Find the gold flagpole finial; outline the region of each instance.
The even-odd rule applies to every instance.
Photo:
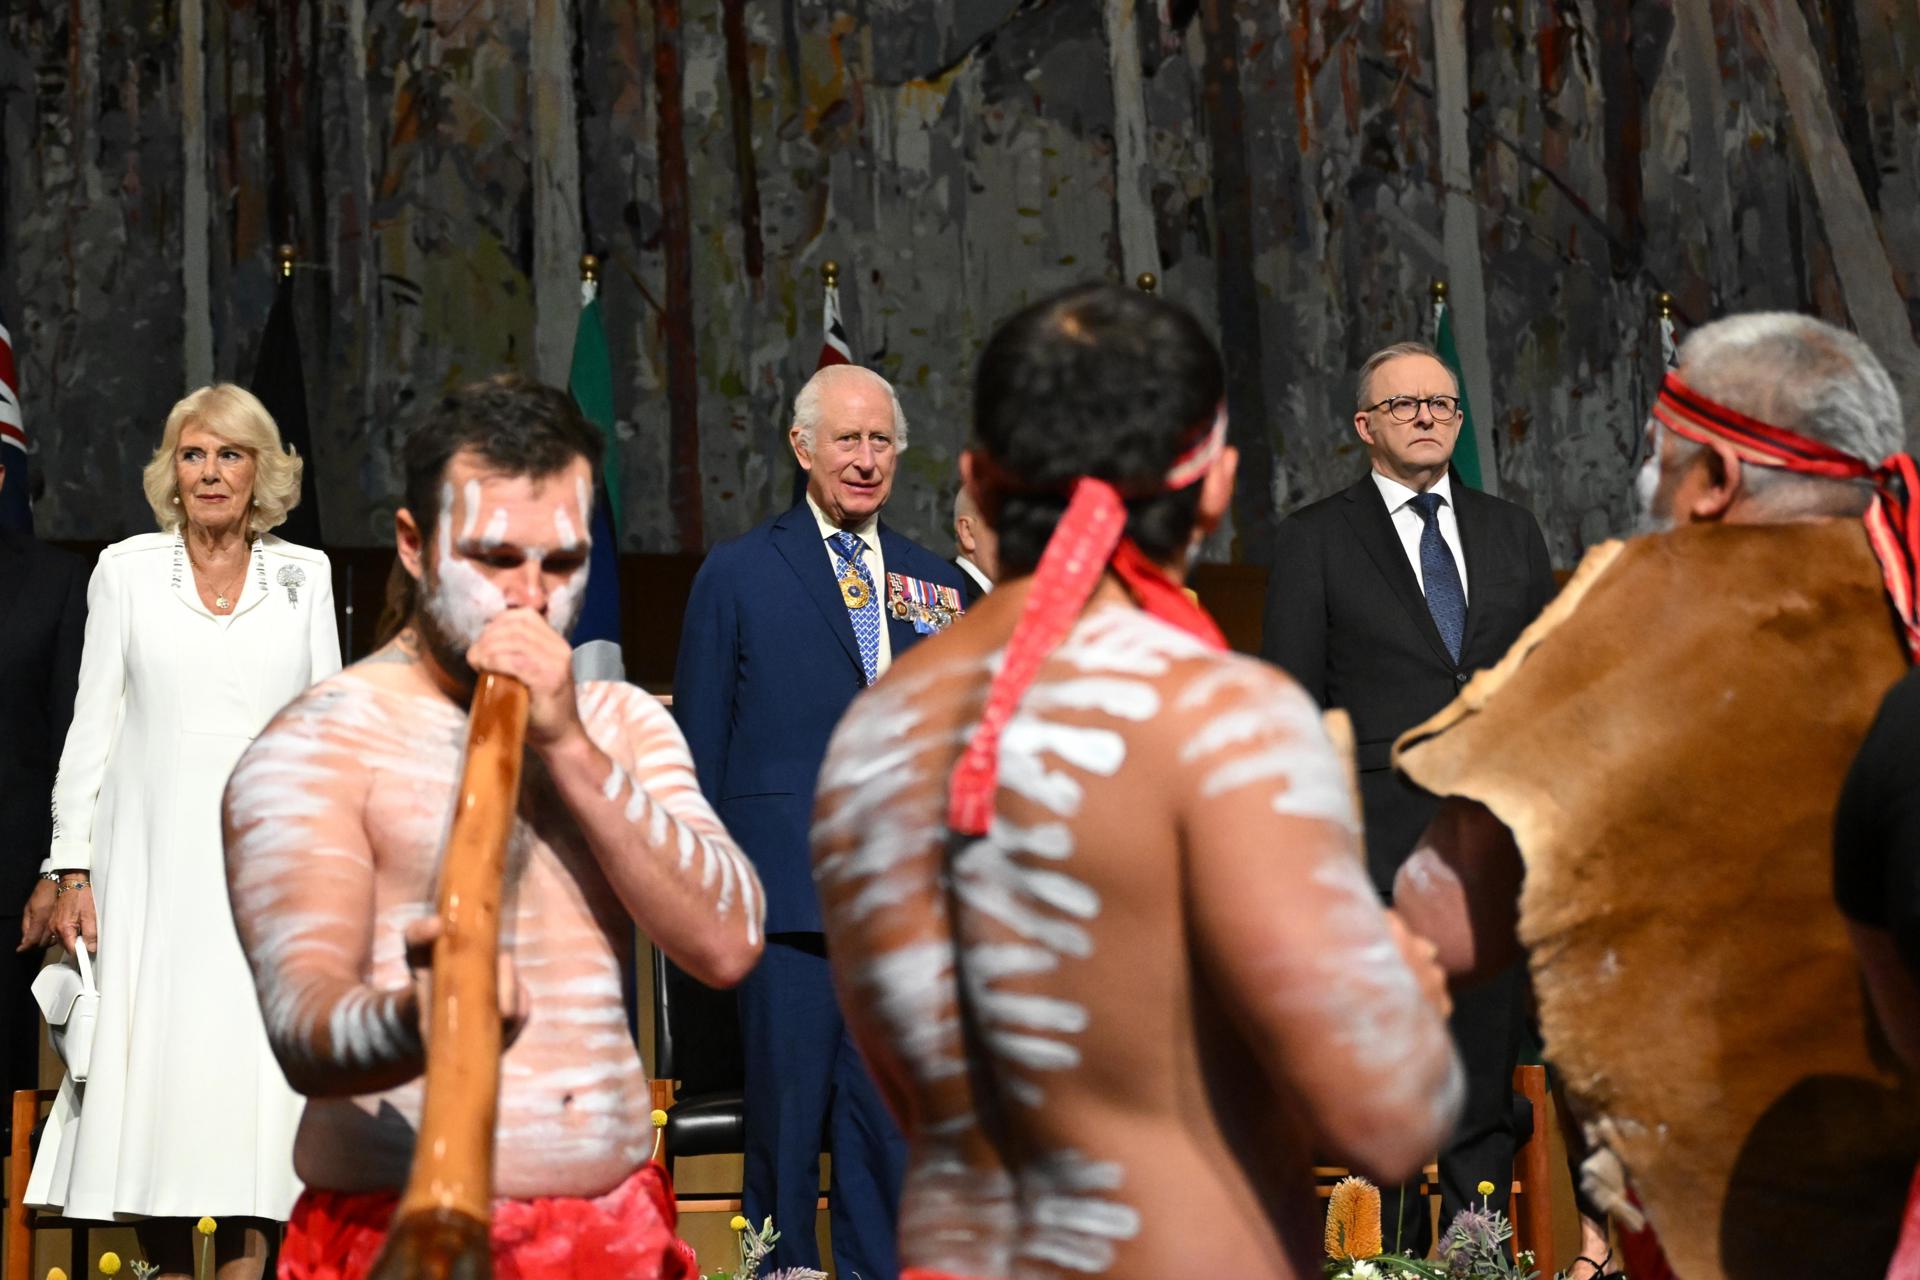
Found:
[[[1666,291],[1660,291],[1656,298],[1657,315],[1664,320],[1671,320],[1674,315],[1674,300],[1672,294]]]
[[[1136,287],[1142,292],[1149,294],[1157,294],[1158,279],[1154,272],[1148,271],[1139,273],[1135,281]]]
[[[1430,289],[1432,300],[1437,304],[1443,304],[1447,301],[1448,287],[1444,280],[1436,278],[1431,282]]]
[[[276,257],[279,274],[281,278],[291,278],[293,273],[296,255],[295,246],[289,243],[282,243],[277,248]]]
[[[583,283],[597,283],[601,265],[598,257],[590,252],[581,256],[579,263],[580,272]]]
[[[840,268],[838,261],[830,259],[822,263],[820,270],[823,282],[828,287],[836,287]]]

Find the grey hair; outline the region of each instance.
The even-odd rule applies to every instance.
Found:
[[[896,452],[904,452],[908,446],[908,424],[896,393],[891,383],[873,371],[862,366],[847,364],[835,364],[816,369],[795,397],[792,426],[798,429],[801,444],[811,453],[814,447],[817,427],[823,422],[825,393],[832,384],[853,377],[868,379],[886,391],[892,406],[893,414]]]
[[[1905,446],[1902,406],[1891,376],[1867,344],[1852,333],[1815,318],[1788,312],[1757,312],[1728,317],[1703,326],[1688,336],[1678,352],[1678,368],[1686,383],[1701,394],[1747,416],[1796,433],[1874,465]],[[1757,499],[1764,498],[1776,515],[1825,513],[1837,507],[1858,510],[1870,491],[1866,482],[1804,476],[1779,468],[1743,467],[1742,485]]]
[[[1404,341],[1392,344],[1373,353],[1362,365],[1357,376],[1355,391],[1357,411],[1364,411],[1373,403],[1369,390],[1372,377],[1380,367],[1392,360],[1409,356],[1422,356],[1432,359],[1446,367],[1437,350],[1427,343],[1419,341]],[[1458,379],[1454,378],[1456,395],[1458,391]],[[1453,379],[1453,371],[1448,367],[1449,376]]]

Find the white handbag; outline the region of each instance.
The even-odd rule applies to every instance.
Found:
[[[78,968],[63,961],[44,967],[32,982],[32,991],[47,1023],[54,1048],[65,1064],[69,1075],[77,1085],[87,1080],[100,999],[94,980],[92,966],[85,943],[81,942],[74,954]]]

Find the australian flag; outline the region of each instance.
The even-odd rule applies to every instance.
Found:
[[[0,462],[5,468],[5,481],[0,486],[0,529],[31,534],[33,529],[30,498],[29,451],[19,393],[19,384],[10,332],[0,324]]]

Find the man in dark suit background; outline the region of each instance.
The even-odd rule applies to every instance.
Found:
[[[15,961],[0,980],[0,1065],[6,1091],[36,1088],[40,1036],[34,1032],[39,1015],[28,989],[52,938],[49,926],[56,882],[35,879],[50,844],[50,798],[73,708],[86,619],[87,566],[79,558],[41,544],[31,535],[0,529],[0,683],[0,813],[0,890],[9,902],[25,903]],[[0,487],[6,483],[6,467],[0,463]]]
[[[832,1136],[832,1249],[838,1275],[891,1280],[897,1275],[895,1232],[906,1146],[845,1029],[831,984],[819,905],[810,874],[809,831],[817,776],[830,735],[854,696],[886,670],[893,657],[949,621],[963,578],[953,565],[880,524],[907,429],[890,384],[862,367],[838,364],[818,370],[796,398],[790,441],[808,480],[804,497],[793,509],[710,551],[692,587],[676,666],[674,708],[690,747],[702,788],[758,872],[767,896],[767,951],[740,990],[746,1101],[745,1215],[757,1225],[770,1214],[781,1233],[769,1267],[818,1266],[815,1214],[822,1134]]]
[[[1475,670],[1495,663],[1553,595],[1555,585],[1540,526],[1524,508],[1466,487],[1449,469],[1461,422],[1457,385],[1445,364],[1424,344],[1402,342],[1374,354],[1360,370],[1354,425],[1372,460],[1369,473],[1353,486],[1289,515],[1277,534],[1265,622],[1264,656],[1293,675],[1325,707],[1346,709],[1354,725],[1370,875],[1384,898],[1439,802],[1395,774],[1388,761],[1395,737],[1445,707]],[[1518,966],[1483,986],[1457,993],[1451,1027],[1468,1073],[1468,1097],[1459,1127],[1440,1154],[1441,1222],[1478,1199],[1475,1187],[1483,1179],[1497,1186],[1491,1203],[1505,1204],[1516,1143],[1510,1082],[1522,1029],[1524,977]],[[1406,1196],[1403,1244],[1423,1249],[1430,1228],[1417,1196]]]
[[[967,609],[991,590],[998,575],[997,535],[984,521],[976,503],[963,485],[956,493],[953,512],[956,554],[951,562],[962,574],[962,598]]]

